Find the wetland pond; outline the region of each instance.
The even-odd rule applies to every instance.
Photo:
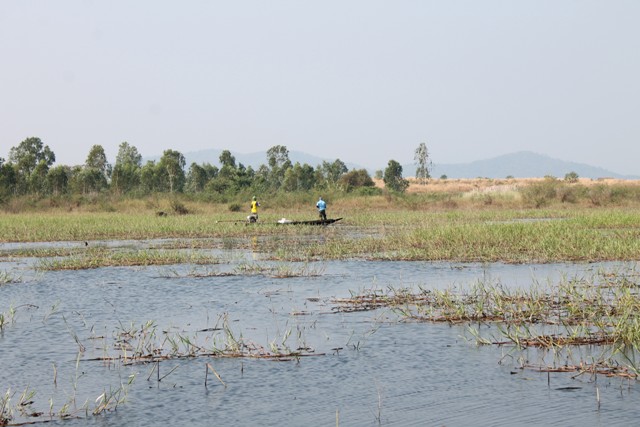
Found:
[[[214,263],[92,268],[76,270],[39,269],[43,257],[11,256],[13,251],[79,246],[74,243],[1,245],[0,272],[7,278],[0,288],[0,314],[4,317],[0,337],[0,415],[11,424],[47,421],[47,425],[117,426],[126,425],[328,425],[353,426],[369,425],[500,426],[527,425],[633,425],[640,414],[636,378],[535,370],[531,366],[574,364],[599,358],[602,351],[599,346],[578,347],[558,354],[545,350],[504,345],[479,345],[473,327],[494,341],[504,340],[497,323],[412,321],[390,307],[344,310],[338,301],[362,294],[383,294],[391,289],[462,290],[480,282],[510,289],[552,285],[568,278],[598,276],[602,271],[635,270],[637,265],[616,263],[522,265],[350,260],[297,263],[274,262],[248,249],[197,249],[221,261]],[[112,249],[126,244],[141,247],[161,246],[167,242],[90,242]]]

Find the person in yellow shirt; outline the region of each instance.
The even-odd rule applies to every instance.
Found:
[[[251,213],[249,217],[248,216],[249,222],[256,222],[258,219],[258,207],[260,206],[259,202],[257,202],[256,196],[253,196],[251,203]]]

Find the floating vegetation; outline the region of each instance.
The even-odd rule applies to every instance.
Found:
[[[0,286],[6,284],[22,282],[22,278],[16,276],[6,271],[0,271]]]
[[[145,266],[179,264],[214,264],[218,262],[217,258],[197,252],[152,250],[148,249],[142,250],[110,250],[99,248],[101,249],[92,249],[87,251],[81,255],[67,258],[42,260],[37,264],[36,268],[42,270],[76,270],[120,266]]]
[[[345,298],[333,299],[333,312],[349,312],[373,310],[387,308],[393,310],[401,321],[459,323],[497,323],[500,337],[488,338],[481,335],[480,328],[469,328],[479,344],[512,345],[519,349],[536,348],[554,351],[576,346],[605,347],[609,348],[609,356],[596,364],[587,365],[583,362],[574,371],[615,374],[636,376],[638,370],[628,352],[638,352],[640,345],[640,295],[638,291],[638,275],[634,269],[624,272],[599,272],[592,278],[563,279],[558,285],[545,289],[536,287],[526,290],[510,290],[499,284],[491,287],[481,282],[473,286],[468,292],[424,289],[415,290],[389,288],[385,291],[374,289]],[[622,354],[628,363],[621,366],[618,360]]]
[[[609,377],[619,377],[631,379],[638,379],[638,372],[626,366],[622,366],[616,363],[612,364],[604,361],[597,361],[590,363],[582,362],[576,365],[547,366],[531,364],[526,364],[522,366],[524,368],[540,372],[557,372],[561,373],[565,372],[572,373],[577,373],[576,377],[583,374],[594,375],[603,375]]]
[[[226,358],[254,358],[283,361],[288,360],[296,360],[302,357],[325,355],[317,352],[300,342],[292,349],[287,343],[291,330],[286,331],[282,339],[278,341],[273,341],[265,346],[246,340],[231,329],[226,315],[221,316],[222,325],[200,331],[210,333],[203,336],[198,334],[190,335],[175,332],[159,331],[155,322],[150,321],[139,327],[132,325],[128,327],[122,327],[115,335],[112,347],[112,352],[106,351],[104,355],[84,360],[111,362],[120,362],[126,365],[142,363],[150,363],[176,359],[203,357]]]
[[[312,265],[306,263],[302,265],[295,265],[283,263],[272,265],[254,263],[246,264],[241,264],[234,269],[234,273],[237,275],[263,275],[278,278],[305,277],[315,277],[320,276],[324,273],[325,267]]]
[[[58,257],[66,257],[81,254],[87,250],[83,248],[20,248],[22,249],[4,250],[0,251],[0,258],[35,258]]]
[[[218,270],[206,266],[205,268],[192,268],[188,271],[183,273],[175,269],[168,269],[163,273],[162,277],[167,278],[183,278],[181,277],[200,278],[223,277],[234,275],[232,273],[226,272],[222,272]]]
[[[324,271],[324,267],[305,264],[300,266],[296,265],[284,264],[270,265],[255,263],[241,263],[234,268],[227,271],[221,271],[207,267],[203,268],[193,268],[184,273],[174,269],[169,270],[162,276],[168,278],[179,278],[183,277],[202,278],[218,277],[239,276],[254,276],[261,275],[276,278],[309,277],[314,277],[321,276]]]

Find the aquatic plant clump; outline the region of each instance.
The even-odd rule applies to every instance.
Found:
[[[22,279],[9,272],[5,271],[0,271],[0,286],[5,284],[16,283],[21,282]]]
[[[521,349],[531,347],[555,350],[576,346],[609,346],[609,362],[600,362],[597,369],[591,363],[588,367],[596,372],[625,372],[624,375],[637,375],[638,369],[628,351],[638,352],[640,344],[640,299],[638,275],[635,270],[618,272],[598,272],[594,277],[566,279],[547,289],[509,290],[505,286],[478,283],[465,292],[451,290],[411,289],[389,287],[386,291],[372,290],[353,295],[349,298],[332,299],[334,312],[351,312],[388,308],[395,312],[401,321],[462,323],[497,323],[500,337],[483,337],[479,328],[470,330],[479,344],[513,345]],[[624,370],[610,369],[619,362],[613,359],[621,354],[629,362]]]
[[[273,341],[265,346],[246,340],[231,329],[226,315],[221,318],[222,325],[204,329],[193,335],[189,335],[178,332],[158,331],[156,323],[151,321],[139,327],[131,325],[116,332],[111,347],[114,353],[105,348],[105,353],[99,356],[86,359],[92,361],[119,362],[127,365],[131,364],[157,362],[176,359],[203,357],[226,358],[254,358],[274,360],[290,360],[303,357],[324,355],[314,351],[302,343],[292,348],[286,343],[292,331],[287,331],[281,341]]]

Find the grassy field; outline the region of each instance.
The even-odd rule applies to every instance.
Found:
[[[640,260],[640,186],[635,182],[593,182],[569,184],[556,180],[435,180],[426,185],[413,184],[405,195],[342,196],[329,199],[329,217],[344,217],[340,223],[328,227],[290,226],[277,225],[276,221],[283,217],[291,219],[315,219],[314,195],[302,194],[262,201],[259,224],[249,225],[243,222],[247,213],[236,208],[237,203],[208,203],[187,198],[151,198],[143,200],[112,199],[71,207],[60,202],[14,213],[6,211],[0,216],[0,242],[75,241],[82,243],[104,240],[181,239],[175,244],[182,248],[203,245],[195,239],[218,239],[207,246],[226,245],[250,246],[280,260],[302,260],[355,258],[401,260],[437,260],[524,263],[532,262],[628,260]],[[324,239],[307,238],[321,234]]]

